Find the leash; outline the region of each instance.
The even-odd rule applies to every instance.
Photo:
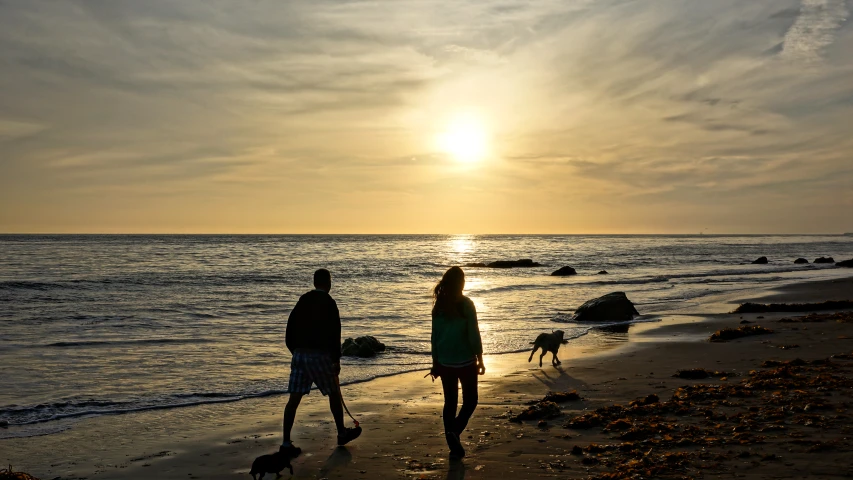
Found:
[[[351,418],[355,425],[355,427],[359,427],[359,423],[353,416],[350,412],[343,398],[342,392],[340,395],[342,405],[345,411],[350,418]],[[339,376],[336,375],[336,381],[339,392],[341,391],[340,386]]]

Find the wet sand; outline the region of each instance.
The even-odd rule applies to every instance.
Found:
[[[603,432],[603,425],[588,429],[566,428],[562,425],[603,406],[622,405],[654,393],[665,403],[682,387],[693,385],[743,385],[765,360],[823,359],[835,354],[853,353],[853,323],[781,323],[777,320],[804,314],[711,315],[707,316],[666,316],[662,322],[633,325],[626,333],[598,333],[561,350],[562,366],[554,369],[547,358],[543,368],[527,361],[527,353],[486,357],[488,375],[481,377],[480,404],[462,441],[470,454],[461,462],[448,462],[439,413],[442,401],[440,385],[423,378],[423,373],[411,373],[344,387],[348,405],[365,429],[363,436],[345,448],[334,447],[334,428],[325,398],[315,392],[305,399],[297,417],[293,440],[306,452],[294,461],[295,478],[531,478],[603,478],[632,459],[613,450],[625,444],[620,431]],[[253,458],[276,450],[280,440],[281,411],[287,397],[279,396],[231,403],[85,419],[58,434],[0,441],[0,462],[45,479],[246,478]],[[781,419],[784,429],[760,431],[762,425],[778,421],[762,417],[747,431],[733,432],[740,420],[773,402],[775,391],[762,391],[751,396],[716,400],[727,405],[696,403],[689,413],[662,412],[652,423],[662,432],[636,442],[646,463],[664,458],[674,466],[663,477],[827,478],[853,474],[849,460],[853,447],[849,441],[851,389],[816,386],[802,395],[814,404],[818,395],[830,406],[815,413],[804,409],[803,398],[789,401],[800,408]],[[790,302],[853,299],[853,280],[847,279],[834,289],[822,282],[798,285],[751,300]],[[534,421],[513,424],[506,417],[524,410],[527,402],[542,398],[549,391],[577,390],[583,400],[560,404],[560,415],[541,427]],[[722,327],[739,327],[743,319],[774,330],[774,334],[745,338],[725,343],[709,343],[707,337]],[[676,371],[692,367],[735,373],[725,379],[686,380],[672,377]],[[692,445],[667,446],[665,429],[672,428],[673,439],[684,426],[705,430]],[[853,377],[853,361],[834,360],[832,368],[829,374],[848,379]],[[648,417],[626,416],[636,427],[648,424]],[[784,406],[790,391],[781,389],[777,403]],[[801,373],[817,377],[821,372],[806,370]],[[735,433],[749,433],[734,442]],[[582,455],[571,453],[578,446]]]
[[[748,299],[743,301],[755,301],[759,303],[816,303],[826,301],[833,301],[850,300],[853,296],[853,278],[836,279],[801,283],[799,283],[782,287],[773,291],[766,295],[762,295],[754,299]]]

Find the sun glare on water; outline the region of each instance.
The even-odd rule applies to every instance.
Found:
[[[448,154],[458,161],[464,163],[473,163],[482,160],[488,152],[488,141],[487,134],[482,122],[473,115],[458,116],[450,123],[445,131],[439,135],[438,146],[443,152]]]

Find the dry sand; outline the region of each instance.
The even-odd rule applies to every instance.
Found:
[[[480,405],[462,440],[469,454],[462,462],[448,462],[439,415],[442,400],[440,385],[423,378],[423,373],[403,374],[343,388],[349,406],[365,429],[363,436],[345,448],[334,447],[334,428],[325,398],[313,392],[300,407],[293,439],[306,452],[294,461],[295,478],[447,478],[588,478],[607,474],[634,460],[643,464],[670,462],[674,468],[648,476],[723,478],[831,478],[852,476],[849,405],[852,400],[850,387],[816,383],[806,390],[785,388],[757,391],[751,396],[693,402],[690,412],[650,414],[623,414],[638,427],[654,426],[658,431],[626,447],[622,431],[603,432],[603,425],[588,429],[564,428],[567,421],[596,409],[656,394],[664,403],[681,387],[692,385],[741,385],[765,360],[818,359],[853,351],[853,323],[778,323],[778,319],[802,314],[721,315],[701,317],[669,316],[659,323],[634,325],[627,333],[599,333],[576,346],[563,347],[560,368],[527,363],[527,353],[486,357],[488,374],[481,378]],[[281,411],[287,397],[271,397],[239,402],[87,419],[58,434],[0,441],[0,461],[44,479],[136,479],[246,478],[253,458],[276,450],[280,440]],[[521,412],[528,402],[541,398],[549,391],[577,390],[583,400],[560,404],[561,415],[540,428],[535,421],[512,423],[505,417]],[[792,302],[853,299],[853,280],[798,285],[762,300]],[[707,337],[722,327],[738,327],[744,319],[775,330],[775,334],[745,338],[725,343],[709,343]],[[848,381],[853,375],[853,361],[834,360],[832,367],[808,366],[792,370],[816,379],[820,373]],[[737,374],[726,379],[684,380],[672,376],[677,370],[698,367]],[[671,445],[685,437],[684,428],[693,429],[692,444]],[[761,408],[790,408],[775,418]],[[819,406],[828,404],[832,407],[802,411],[805,405]],[[589,451],[572,455],[575,446]],[[611,450],[620,446],[626,453]],[[778,348],[796,344],[799,348]]]

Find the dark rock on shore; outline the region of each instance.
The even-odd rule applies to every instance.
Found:
[[[531,259],[521,259],[519,260],[504,260],[487,263],[489,264],[478,262],[465,264],[464,267],[489,268],[530,268],[543,266],[539,263],[535,262]]]
[[[836,263],[836,266],[840,267],[853,268],[853,259],[848,260],[839,262]]]
[[[603,270],[598,272],[598,275],[606,275],[609,273],[605,270]]]
[[[554,272],[550,275],[553,276],[568,276],[575,275],[577,274],[576,270],[572,267],[568,266],[565,266]]]
[[[363,336],[354,339],[352,338],[347,338],[344,342],[341,348],[342,356],[350,356],[364,358],[368,358],[376,356],[377,354],[386,350],[386,346],[382,343],[372,336]]]
[[[577,309],[572,319],[574,321],[615,321],[632,320],[634,315],[640,315],[633,304],[623,292],[614,292],[586,302]]]
[[[823,310],[840,310],[853,308],[853,301],[829,301],[821,303],[787,304],[768,304],[746,303],[742,304],[731,313],[754,313],[777,312],[807,312]]]
[[[826,264],[835,263],[835,260],[831,257],[821,257],[816,259],[813,263],[818,264]]]
[[[759,258],[752,262],[752,264],[768,264],[768,260],[767,257],[763,256]]]
[[[794,261],[795,264],[808,264],[809,262],[807,259],[803,258],[799,258]]]

